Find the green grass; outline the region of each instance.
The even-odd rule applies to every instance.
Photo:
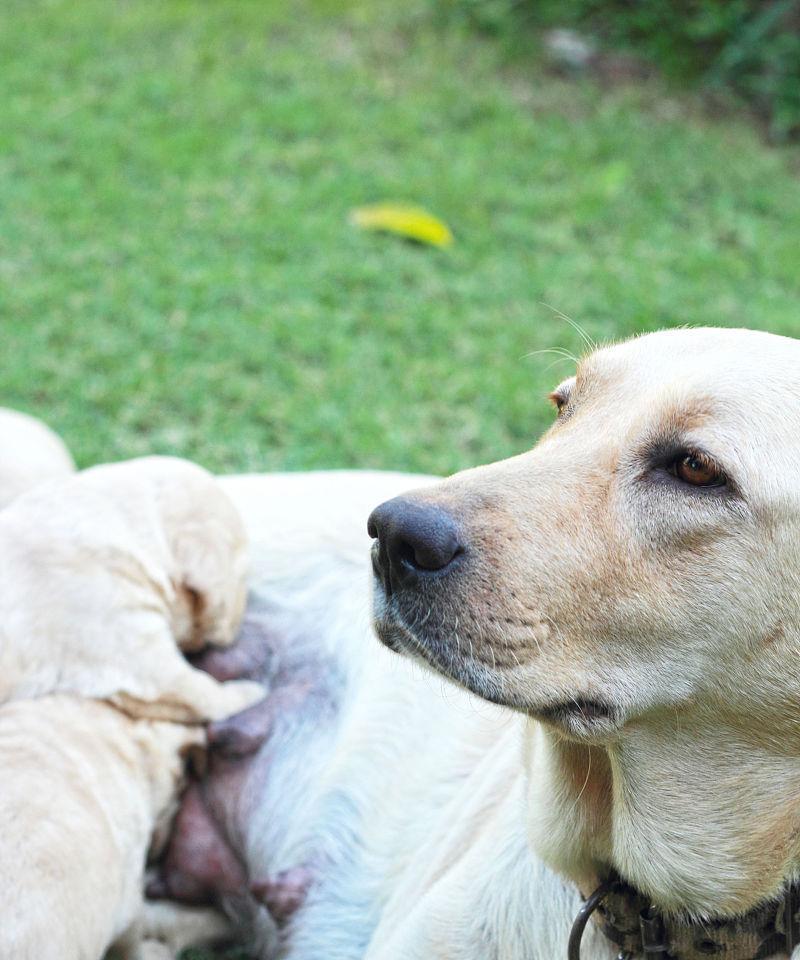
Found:
[[[364,4],[179,0],[8,0],[0,33],[0,301],[0,402],[41,415],[63,433],[81,464],[157,451],[189,456],[217,470],[366,466],[446,471],[511,453],[529,445],[551,417],[542,395],[571,365],[550,354],[528,354],[553,346],[580,352],[580,338],[550,307],[577,319],[596,340],[674,324],[746,324],[800,336],[800,196],[796,152],[768,149],[744,122],[709,123],[656,88],[604,90],[549,78],[535,65],[507,65],[501,47],[458,30],[438,34],[426,17],[429,5]],[[458,240],[449,251],[437,251],[358,231],[346,221],[351,206],[386,198],[420,202],[449,221]]]

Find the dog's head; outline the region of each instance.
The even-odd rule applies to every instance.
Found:
[[[647,749],[676,754],[668,763],[680,764],[681,722],[694,731],[723,728],[755,749],[800,749],[800,342],[756,332],[695,329],[650,334],[591,354],[551,396],[558,411],[554,425],[532,451],[497,464],[463,472],[435,486],[385,503],[373,512],[376,629],[384,644],[420,659],[478,695],[543,721],[559,742],[601,747],[615,764],[629,762],[644,737],[669,730],[668,746]],[[621,812],[615,805],[604,850],[595,859],[619,860]],[[720,907],[717,893],[706,895],[700,909]],[[687,892],[676,904],[697,908],[698,898]],[[749,886],[769,889],[774,877]],[[662,881],[650,878],[644,884],[655,891]]]

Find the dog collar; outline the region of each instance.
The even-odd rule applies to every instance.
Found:
[[[580,960],[580,944],[587,924],[592,917],[606,937],[619,951],[618,960],[705,960],[715,955],[720,960],[767,960],[772,957],[789,956],[800,941],[800,883],[787,884],[781,897],[767,902],[738,917],[693,921],[672,917],[659,911],[648,898],[613,873],[585,901],[574,922],[568,944],[568,960]]]

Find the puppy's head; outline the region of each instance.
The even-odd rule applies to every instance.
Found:
[[[190,653],[210,644],[224,646],[233,643],[246,601],[247,540],[242,518],[215,478],[207,470],[181,458],[153,456],[93,468],[82,473],[80,482],[93,487],[111,500],[126,520],[132,535],[130,539],[131,558],[136,556],[166,606],[172,632],[179,647]]]
[[[160,518],[173,560],[171,574],[176,592],[176,601],[173,607],[173,629],[179,645],[184,651],[196,651],[208,645],[224,647],[233,643],[246,603],[247,539],[242,519],[231,501],[213,476],[195,464],[173,458],[145,458],[142,462],[152,473]]]

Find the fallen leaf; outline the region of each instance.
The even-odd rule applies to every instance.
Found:
[[[446,224],[422,208],[408,205],[389,203],[380,203],[356,208],[351,211],[350,218],[353,223],[362,229],[391,233],[420,243],[438,247],[448,247],[453,241],[453,234]]]

